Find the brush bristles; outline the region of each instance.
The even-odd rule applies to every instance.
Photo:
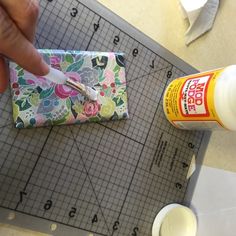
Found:
[[[89,99],[93,101],[97,101],[98,96],[98,92],[90,87],[86,86],[85,90],[86,88],[86,94]]]

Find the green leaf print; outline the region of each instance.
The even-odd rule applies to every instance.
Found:
[[[71,109],[71,100],[68,98],[67,97],[66,103],[67,109],[71,110],[69,109]]]
[[[29,100],[26,99],[22,100],[18,100],[14,103],[19,106],[19,110],[22,111],[29,109],[31,106],[31,104],[27,101]]]
[[[117,85],[121,85],[121,83],[118,77],[116,77],[115,80],[115,84]]]
[[[105,76],[103,74],[104,71],[99,68],[97,71],[99,72],[99,77],[98,75],[99,82],[102,82],[105,78]]]
[[[104,90],[105,94],[105,96],[110,97],[112,88],[110,87],[108,87],[108,88]]]
[[[97,117],[93,117],[89,118],[89,121],[92,122],[99,122],[100,121],[99,117],[95,116]]]
[[[65,57],[65,61],[66,61],[71,64],[74,62],[73,56],[69,54],[66,54]]]
[[[16,120],[19,114],[19,109],[17,105],[13,102],[13,118],[15,123],[16,121]]]
[[[19,117],[18,116],[15,122],[16,129],[17,128],[24,128],[24,124],[23,120]]]
[[[42,90],[40,93],[40,94],[39,98],[42,99],[48,97],[53,93],[54,89],[52,88],[48,88],[50,89]]]
[[[79,70],[83,64],[84,63],[84,59],[82,59],[68,66],[66,70],[68,72],[75,72],[79,71]]]
[[[19,85],[28,85],[23,77],[19,77],[18,80]]]
[[[113,70],[114,73],[119,73],[120,69],[120,66],[118,65],[116,65]]]
[[[24,74],[24,72],[22,68],[18,73],[18,76],[23,76]]]
[[[29,99],[30,103],[34,106],[38,106],[40,100],[39,99],[39,94],[37,93],[33,93],[30,97]]]
[[[67,115],[62,118],[58,120],[54,121],[52,121],[52,124],[55,125],[63,124],[67,119],[66,118]]]
[[[26,101],[28,100],[25,99],[23,100],[22,101],[21,105],[23,108],[26,104]]]
[[[124,101],[120,98],[122,97],[117,97],[113,98],[114,103],[115,101],[116,106],[120,106],[124,104]]]
[[[18,71],[22,69],[23,68],[18,65],[16,67],[17,72]]]

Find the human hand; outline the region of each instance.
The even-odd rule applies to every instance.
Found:
[[[4,91],[8,84],[9,77],[9,73],[4,56],[14,61],[25,69],[34,74],[39,75],[44,75],[49,72],[49,68],[33,45],[32,43],[34,39],[39,9],[38,2],[37,0],[0,0],[0,93]]]

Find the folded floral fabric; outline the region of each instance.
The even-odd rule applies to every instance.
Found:
[[[128,118],[126,83],[124,57],[122,53],[90,52],[75,51],[49,50],[39,50],[46,62],[53,67],[62,71],[67,76],[74,80],[94,88],[98,91],[98,100],[94,102],[89,100],[83,96],[77,91],[65,85],[54,83],[41,76],[36,76],[26,71],[16,64],[12,62],[10,64],[10,74],[13,110],[13,119],[17,128],[24,128],[53,125],[72,124],[78,124],[86,122],[96,122]]]

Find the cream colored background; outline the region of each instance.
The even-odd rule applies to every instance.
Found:
[[[236,9],[236,0],[220,0],[220,8],[213,29],[208,33],[203,36],[187,47],[185,46],[184,35],[188,25],[186,21],[184,21],[178,4],[178,0],[147,0],[143,1],[139,0],[101,0],[99,1],[130,23],[175,54],[201,71],[207,70],[232,64],[236,64],[236,19],[235,15]],[[235,156],[236,150],[236,133],[215,132],[212,136],[203,164],[213,167],[234,171],[236,172],[236,160]],[[0,226],[0,236],[12,235],[22,235],[26,236],[35,235],[39,235],[30,233],[17,231],[15,228],[10,230]]]
[[[200,70],[206,70],[217,67],[225,66],[234,63],[236,58],[234,52],[236,48],[235,42],[236,32],[234,28],[236,22],[235,17],[236,1],[232,0],[220,0],[220,8],[215,23],[214,28],[208,33],[187,47],[185,45],[184,34],[188,26],[188,22],[183,20],[182,13],[180,10],[178,0],[147,0],[143,1],[137,0],[100,0],[100,2],[140,30],[181,58]]]
[[[184,34],[188,26],[188,22],[183,19],[178,0],[147,0],[143,1],[137,0],[100,0],[100,2],[140,30],[165,47],[173,53],[187,62],[199,70],[202,71],[225,66],[232,64],[236,64],[236,19],[235,15],[236,9],[236,0],[220,0],[220,5],[213,29],[188,46],[185,45]],[[214,132],[208,147],[204,160],[204,164],[209,166],[232,171],[236,171],[236,133]]]

